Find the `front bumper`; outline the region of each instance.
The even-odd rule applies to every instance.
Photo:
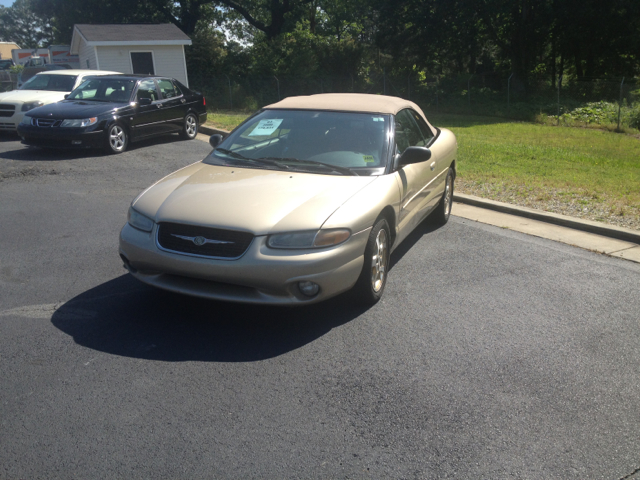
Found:
[[[50,148],[99,148],[106,145],[105,134],[103,130],[96,130],[88,131],[82,128],[41,127],[29,125],[21,124],[17,128],[18,135],[22,138],[22,144]]]
[[[352,288],[360,275],[363,265],[363,256],[370,229],[354,234],[347,242],[332,248],[317,250],[287,250],[271,249],[266,246],[266,236],[257,236],[242,257],[236,260],[223,260],[203,258],[160,250],[156,243],[156,225],[151,233],[142,232],[126,224],[120,233],[120,253],[129,272],[140,281],[159,288],[183,294],[218,300],[260,304],[287,305],[299,305],[315,303],[329,298]],[[313,297],[307,297],[298,288],[299,281],[312,281],[319,285],[319,293]]]
[[[26,112],[20,111],[22,105],[19,104],[15,106],[15,110],[0,109],[0,131],[16,132],[17,127],[22,120]],[[6,104],[3,106],[8,107],[13,106],[9,104]]]

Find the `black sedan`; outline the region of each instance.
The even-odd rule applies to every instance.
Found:
[[[48,148],[104,148],[113,153],[124,152],[130,142],[158,135],[177,132],[185,139],[195,139],[200,124],[206,121],[206,105],[204,96],[187,88],[175,79],[153,76],[125,75],[108,75],[88,78],[60,102],[33,109],[24,117],[17,130],[24,144]]]

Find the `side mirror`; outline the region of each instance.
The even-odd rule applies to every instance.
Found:
[[[432,154],[429,148],[423,147],[412,146],[407,148],[402,154],[399,159],[398,164],[398,169],[406,165],[418,163],[426,161],[430,159]]]
[[[144,106],[151,105],[152,101],[152,99],[143,97],[138,100],[138,102],[140,106]]]
[[[219,134],[213,134],[215,135],[211,135],[209,141],[210,145],[215,149],[222,141],[223,140],[223,136]]]
[[[64,99],[68,99],[69,95],[70,94],[65,94],[64,97]]]

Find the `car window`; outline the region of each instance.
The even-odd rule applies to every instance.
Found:
[[[159,79],[158,82],[158,86],[160,90],[162,99],[166,99],[175,97],[180,95],[171,81],[167,79]]]
[[[179,92],[180,92],[183,94],[188,94],[191,92],[189,88],[188,88],[180,82],[179,81],[174,79],[174,83]]]
[[[154,80],[150,79],[148,80],[144,80],[140,82],[137,93],[137,98],[138,102],[141,98],[148,98],[154,101],[158,101],[158,96]]]
[[[418,144],[418,146],[427,146],[428,144],[434,136],[432,131],[422,117],[414,110],[409,110],[409,112],[413,118],[416,122],[424,140],[423,142]]]
[[[181,90],[179,82],[175,81],[174,82],[174,86],[178,96],[183,95],[185,91]]]
[[[395,115],[395,138],[397,150],[397,153],[402,153],[410,146],[424,146],[425,141],[413,117],[408,109],[404,109]]]
[[[128,102],[130,99],[134,84],[134,80],[128,79],[117,79],[106,77],[94,77],[85,79],[68,97],[68,99],[75,100],[86,100],[121,103]]]
[[[52,75],[40,74],[34,76],[24,83],[20,89],[21,90],[38,90],[57,91],[68,92],[72,91],[76,81],[77,75]]]
[[[341,168],[351,169],[358,174],[369,175],[382,174],[387,162],[387,132],[390,119],[388,115],[323,111],[287,110],[265,110],[238,127],[205,161],[217,164],[243,164],[256,168],[275,168],[292,169],[318,173],[336,174],[317,164],[324,164]],[[283,160],[275,165],[267,165],[263,162],[250,162],[253,159]]]

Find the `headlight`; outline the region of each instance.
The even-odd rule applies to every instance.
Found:
[[[33,102],[28,102],[23,104],[21,110],[23,112],[25,112],[31,110],[40,106],[44,105],[44,103],[40,101],[35,101]]]
[[[80,119],[70,119],[64,120],[60,126],[63,127],[86,127],[95,124],[97,121],[97,117],[90,117],[92,118]]]
[[[128,213],[128,223],[133,227],[142,231],[151,232],[154,224],[153,220],[141,214],[135,210],[130,206]]]
[[[347,229],[334,229],[330,230],[324,230],[295,232],[271,235],[267,241],[267,245],[272,248],[292,249],[319,248],[337,245],[347,240],[350,236],[351,232]]]
[[[32,117],[28,116],[25,115],[22,119],[20,123],[21,124],[30,125],[32,120]]]

